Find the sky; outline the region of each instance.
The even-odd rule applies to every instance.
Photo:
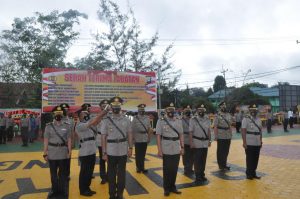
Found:
[[[157,30],[159,34],[159,42],[155,52],[159,54],[170,43],[174,44],[171,60],[176,68],[182,70],[182,75],[178,87],[183,88],[187,86],[192,87],[202,87],[206,89],[212,87],[215,76],[225,74],[228,86],[240,86],[244,83],[250,83],[256,81],[272,86],[280,82],[288,82],[294,85],[300,85],[299,75],[300,71],[300,63],[300,43],[295,42],[300,39],[300,0],[253,0],[249,1],[239,0],[129,0],[131,6],[142,29],[142,38],[149,39]],[[0,0],[0,31],[10,28],[14,18],[32,16],[34,12],[49,13],[53,10],[65,11],[70,9],[74,9],[87,14],[90,18],[81,20],[81,25],[74,28],[80,32],[79,38],[69,50],[66,60],[72,62],[75,57],[84,57],[89,51],[93,40],[91,34],[103,31],[104,27],[96,15],[99,8],[99,0]],[[116,0],[122,11],[126,11],[128,0],[120,0]]]

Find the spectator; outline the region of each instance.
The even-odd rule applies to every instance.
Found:
[[[291,107],[289,111],[288,110],[288,115],[290,128],[293,128],[293,121],[294,123],[293,119],[294,121],[293,116],[293,112]]]

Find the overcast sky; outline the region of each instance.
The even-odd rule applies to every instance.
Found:
[[[227,69],[226,76],[229,86],[240,86],[247,71],[251,70],[246,78],[245,83],[256,81],[267,84],[271,86],[279,81],[300,85],[300,68],[262,77],[266,72],[300,65],[300,44],[295,43],[300,37],[300,0],[254,0],[248,1],[240,0],[129,0],[142,29],[144,39],[150,38],[158,30],[160,39],[157,53],[174,41],[173,56],[172,60],[177,69],[183,69],[179,87],[183,87],[188,82],[190,87],[202,87],[206,89],[212,86],[214,77],[221,74],[222,66]],[[21,17],[32,16],[34,11],[49,13],[55,9],[62,10],[76,9],[89,15],[89,20],[81,20],[81,25],[77,29],[81,34],[79,39],[69,51],[67,60],[71,61],[76,57],[83,57],[90,50],[91,34],[103,30],[103,26],[98,19],[96,13],[99,6],[99,0],[0,0],[0,30],[9,29],[14,17]],[[122,9],[126,11],[127,0],[116,0]],[[258,76],[259,72],[264,74]]]

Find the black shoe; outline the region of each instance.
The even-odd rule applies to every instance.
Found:
[[[225,166],[225,168],[224,169],[228,171],[230,170],[230,167],[229,166]]]
[[[90,189],[89,191],[93,194],[96,194],[96,192]]]
[[[100,183],[103,184],[104,184],[108,181],[106,179],[102,179]]]
[[[181,194],[183,192],[176,190],[178,189],[175,189],[171,190],[171,192],[177,194]]]
[[[93,174],[91,178],[94,179],[95,177]]]
[[[256,175],[252,177],[255,179],[259,179],[257,180],[261,179],[261,177]]]
[[[247,177],[246,178],[250,180],[253,180],[253,176],[247,175]]]
[[[80,195],[89,197],[93,196],[93,193],[90,191],[86,191],[82,193],[80,193]]]
[[[49,199],[54,198],[55,198],[59,195],[58,194],[57,192],[50,191],[48,194],[47,198]]]
[[[168,191],[164,191],[164,196],[166,196],[166,197],[170,195],[170,192]]]
[[[205,182],[209,180],[205,177],[201,177],[203,178],[201,179],[204,183]]]
[[[142,173],[146,174],[144,173],[148,173],[148,170],[147,169],[143,169],[142,172]]]

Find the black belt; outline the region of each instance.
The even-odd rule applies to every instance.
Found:
[[[49,142],[48,141],[48,145],[56,147],[60,147],[65,146],[67,145],[64,143],[55,143],[57,144]]]
[[[138,131],[138,133],[143,134],[147,134],[147,132],[145,131]]]
[[[224,130],[229,130],[229,128],[227,127],[219,127],[219,126],[216,128]]]
[[[258,135],[260,135],[260,132],[248,132],[247,130],[247,134]]]
[[[189,132],[184,132],[184,134],[189,134]]]
[[[168,137],[162,136],[163,139],[166,140],[176,141],[179,140],[179,137]]]
[[[121,139],[108,139],[107,142],[110,143],[119,143],[127,141],[127,138],[123,138]]]
[[[90,137],[86,138],[80,139],[80,143],[82,143],[86,141],[95,140],[95,137]]]
[[[101,135],[101,132],[97,132],[97,134]]]
[[[195,139],[204,141],[205,140],[210,140],[207,138],[200,137],[194,136],[192,137],[195,138]]]

